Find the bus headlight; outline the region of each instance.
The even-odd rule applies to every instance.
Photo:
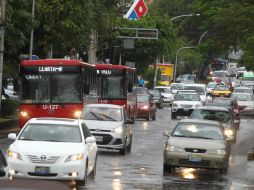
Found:
[[[79,118],[80,117],[82,112],[80,111],[75,111],[74,113],[74,117],[77,118]]]
[[[21,111],[20,113],[21,117],[28,117],[28,113],[25,111]]]

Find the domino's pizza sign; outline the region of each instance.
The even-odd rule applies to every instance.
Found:
[[[148,10],[148,9],[144,1],[145,0],[136,0],[133,4],[129,10],[125,16],[124,14],[124,18],[126,18],[130,20],[138,20],[144,16],[145,16]]]

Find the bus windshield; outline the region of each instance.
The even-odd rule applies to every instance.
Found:
[[[125,99],[126,97],[127,92],[126,91],[125,79],[124,76],[103,76],[101,77],[102,87],[101,98],[104,99]]]
[[[44,75],[36,75],[23,75],[21,78],[22,87],[21,88],[21,103],[56,103],[82,103],[81,86],[81,82],[80,84],[81,79],[80,75],[70,74],[72,75],[66,74]]]

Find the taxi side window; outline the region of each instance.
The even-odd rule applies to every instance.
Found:
[[[91,137],[92,136],[89,129],[88,128],[85,123],[82,123],[82,129],[84,137],[85,140],[87,137]]]

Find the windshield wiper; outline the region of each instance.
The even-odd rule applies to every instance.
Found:
[[[182,135],[173,135],[173,137],[185,137],[190,138],[190,136]]]
[[[205,139],[209,139],[214,140],[214,138],[205,137],[197,136],[193,136],[190,138],[196,138]]]
[[[96,119],[100,120],[104,120],[104,119],[98,116],[98,113],[97,113],[90,111],[90,112]],[[101,114],[99,114],[99,115],[100,115]]]
[[[115,121],[117,120],[107,115],[103,114],[98,114],[101,116],[103,116],[113,121]]]
[[[34,141],[36,141],[34,139],[24,138],[20,138],[19,140]]]

